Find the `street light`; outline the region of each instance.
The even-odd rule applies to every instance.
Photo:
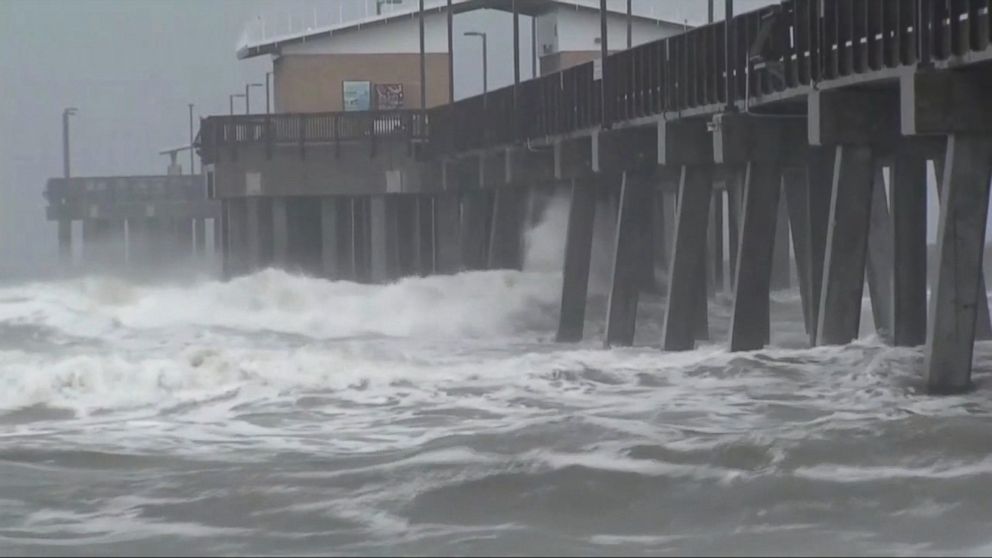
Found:
[[[77,109],[73,107],[69,107],[64,109],[62,116],[63,132],[63,150],[64,178],[70,178],[70,160],[69,137],[69,116],[76,114]]]
[[[246,94],[242,94],[241,93],[237,94],[230,94],[229,96],[230,114],[232,117],[234,114],[234,109],[233,102],[234,98],[244,98]]]
[[[245,94],[244,96],[246,100],[245,109],[245,113],[246,115],[250,114],[250,99],[249,92],[251,87],[264,87],[264,84],[260,83],[250,83],[245,85]]]
[[[481,37],[482,43],[483,74],[483,95],[485,96],[488,90],[487,81],[487,35],[485,32],[469,31],[464,33],[465,36],[472,36]]]

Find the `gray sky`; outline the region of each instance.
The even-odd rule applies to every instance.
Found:
[[[343,14],[346,20],[374,11],[374,0],[0,0],[0,158],[0,279],[15,273],[44,271],[56,262],[55,226],[45,221],[42,191],[47,178],[61,175],[61,110],[68,105],[78,107],[80,113],[72,119],[73,175],[163,174],[168,160],[157,151],[185,143],[188,137],[188,103],[195,103],[197,115],[228,113],[228,93],[243,91],[245,82],[262,80],[270,65],[268,58],[238,61],[233,53],[246,23],[261,15],[275,28],[292,20],[297,28],[315,17],[322,24]],[[479,27],[490,30],[490,86],[495,88],[512,82],[510,17],[503,13],[481,12],[456,18],[456,96],[472,95],[482,90],[476,42],[461,37],[461,31]],[[706,17],[705,0],[635,0],[635,11],[698,24]],[[530,41],[528,24],[521,38],[525,77],[530,73]],[[741,11],[772,2],[760,0],[737,0]],[[261,93],[256,92],[255,111],[261,110]],[[625,0],[609,0],[620,8]],[[181,158],[185,168],[189,158]]]

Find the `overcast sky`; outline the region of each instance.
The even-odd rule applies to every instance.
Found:
[[[73,175],[163,174],[168,160],[158,151],[188,142],[188,103],[194,103],[197,116],[228,113],[228,94],[243,90],[247,81],[262,81],[271,64],[267,58],[238,61],[234,51],[247,24],[263,16],[269,29],[299,28],[315,19],[322,25],[339,18],[354,19],[374,12],[374,0],[0,0],[0,255],[0,279],[17,271],[39,272],[55,262],[56,245],[54,225],[45,221],[41,194],[47,178],[61,175],[61,109],[76,106],[80,113],[71,120]],[[481,12],[456,17],[456,96],[475,94],[482,88],[476,42],[460,37],[468,28],[490,30],[490,86],[495,88],[512,82],[510,17],[505,13]],[[635,0],[634,11],[697,24],[706,18],[705,0]],[[522,31],[523,75],[530,75],[530,25]],[[773,2],[738,0],[739,12]],[[258,93],[255,111],[262,110],[262,95]],[[625,0],[610,0],[619,9]]]

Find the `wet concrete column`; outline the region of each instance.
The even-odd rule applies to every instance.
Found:
[[[224,248],[225,278],[230,278],[248,272],[250,265],[248,237],[248,199],[228,199],[223,202],[225,207]]]
[[[989,197],[990,161],[992,157],[992,137],[952,133],[948,138],[942,180],[943,188],[937,239],[937,275],[930,303],[930,321],[927,331],[924,369],[930,391],[937,393],[956,392],[970,388],[976,321],[982,300],[979,295]]]
[[[251,273],[258,270],[263,266],[262,250],[262,226],[260,218],[260,201],[258,198],[250,197],[244,200],[246,213],[245,226],[245,243],[247,272]]]
[[[445,192],[435,195],[434,202],[435,243],[434,249],[436,256],[436,272],[446,274],[456,273],[460,270],[461,264],[460,239],[461,229],[460,225],[461,219],[460,214],[461,210],[458,192]]]
[[[978,294],[979,298],[975,336],[977,340],[987,340],[992,339],[992,320],[990,317],[987,295],[987,284],[984,271],[983,269],[980,273]],[[942,203],[943,198],[944,164],[945,160],[941,158],[933,160],[936,173],[936,183],[938,198],[938,203]]]
[[[890,177],[890,194],[893,231],[893,299],[892,343],[897,346],[915,346],[924,344],[926,339],[927,253],[926,237],[927,215],[927,170],[925,157],[905,145],[896,151]]]
[[[195,217],[193,221],[194,249],[194,254],[198,257],[203,259],[206,255],[206,225],[205,218],[199,217]]]
[[[893,247],[892,226],[885,189],[884,170],[881,166],[877,166],[874,173],[868,244],[867,269],[867,281],[873,318],[876,330],[880,337],[886,341],[891,342],[893,311]]]
[[[488,264],[488,245],[490,225],[492,213],[492,192],[481,190],[465,190],[462,195],[461,232],[462,268],[468,270],[477,270],[486,269]]]
[[[173,220],[173,226],[175,242],[175,258],[181,260],[186,260],[190,258],[194,252],[194,243],[193,220],[189,218],[177,218]]]
[[[342,203],[341,198],[325,197],[320,199],[321,219],[321,254],[323,277],[330,279],[342,279],[340,240],[340,219],[339,208]]]
[[[605,346],[631,346],[634,340],[639,292],[646,287],[643,269],[651,267],[653,248],[650,242],[645,242],[645,236],[651,235],[654,185],[645,178],[626,173],[623,179],[619,202],[619,211],[616,227],[611,287],[608,304]]]
[[[363,283],[371,282],[371,238],[370,229],[371,225],[370,212],[370,197],[353,197],[352,202],[352,266],[355,271],[355,281]]]
[[[825,251],[822,287],[818,314],[817,345],[846,344],[858,337],[865,272],[873,190],[874,163],[872,149],[869,145],[837,145],[835,155],[830,211]]]
[[[418,228],[418,201],[416,195],[403,195],[394,197],[394,207],[395,217],[393,221],[395,229],[394,234],[396,267],[398,277],[405,277],[418,275],[418,245],[419,241]]]
[[[790,168],[783,171],[783,192],[789,217],[789,228],[791,233],[793,252],[796,268],[805,327],[807,334],[811,334],[814,329],[812,323],[814,319],[810,310],[812,306],[811,298],[810,271],[810,232],[808,223],[809,185],[805,168]]]
[[[384,195],[379,195],[369,198],[370,210],[370,243],[371,279],[373,283],[392,281],[396,277],[394,262],[394,241],[390,233],[392,228],[390,222],[394,217],[394,213],[391,209],[390,199]]]
[[[740,232],[741,220],[741,200],[745,171],[735,171],[727,180],[726,185],[728,196],[728,256],[730,283],[730,289],[732,293],[735,285]]]
[[[521,214],[521,193],[518,188],[511,186],[504,186],[494,191],[488,254],[488,269],[520,269],[522,265],[522,232],[520,220]]]
[[[652,197],[652,214],[653,260],[656,266],[667,272],[670,259],[668,245],[670,239],[668,230],[669,226],[666,222],[667,217],[665,205],[665,197],[664,190],[658,186]]]
[[[809,241],[809,255],[807,263],[809,280],[809,297],[807,306],[810,345],[816,345],[819,311],[822,288],[823,272],[829,216],[830,213],[835,154],[834,149],[826,147],[811,148],[806,170],[806,176],[808,187],[808,200],[805,213],[805,229],[808,233]]]
[[[771,290],[787,290],[791,288],[791,271],[788,212],[785,199],[779,195],[779,204],[774,219],[776,219],[772,265]]]
[[[598,185],[598,177],[585,177],[572,180],[571,201],[567,228],[561,300],[558,328],[556,338],[557,342],[573,342],[580,341],[583,335],[590,264]]]
[[[723,217],[724,207],[724,194],[722,189],[714,189],[710,212],[709,245],[709,252],[710,256],[708,265],[710,280],[709,287],[711,296],[721,290],[724,283],[724,221]]]
[[[418,275],[425,276],[435,273],[436,266],[435,257],[435,244],[434,201],[431,196],[419,195],[414,198],[414,207],[415,217],[414,230],[415,270]]]
[[[705,276],[698,275],[705,257],[709,208],[712,198],[712,167],[707,165],[683,165],[681,172],[674,236],[674,250],[669,271],[668,300],[664,321],[663,346],[665,350],[690,350],[694,348],[697,335],[698,310],[700,290],[705,303]]]
[[[271,200],[272,214],[272,261],[275,266],[285,269],[290,266],[289,255],[289,230],[288,199],[284,197],[276,197]]]
[[[752,161],[747,164],[742,202],[741,226],[732,317],[731,316],[729,345],[731,351],[744,351],[760,349],[768,343],[770,338],[770,318],[769,309],[773,262],[773,253],[779,222],[782,175],[780,164],[773,162]]]

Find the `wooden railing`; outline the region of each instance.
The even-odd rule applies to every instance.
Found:
[[[725,21],[718,22],[610,55],[602,66],[603,81],[596,79],[593,61],[518,84],[515,95],[513,85],[429,110],[431,153],[442,154],[566,134],[594,127],[610,127],[614,122],[667,113],[710,109],[714,112],[729,104],[738,105],[821,82],[877,72],[887,68],[945,61],[989,50],[992,21],[992,0],[789,0],[732,18],[728,34]]]
[[[396,141],[405,142],[412,148],[413,143],[427,139],[427,121],[421,111],[409,110],[389,111],[338,112],[316,113],[286,113],[254,115],[212,116],[202,120],[196,143],[200,155],[208,164],[215,161],[221,149],[228,148],[235,154],[239,145],[254,144],[264,144],[270,156],[274,146],[297,145],[303,153],[311,145],[333,145],[338,150],[343,142],[366,141],[374,154],[379,141]]]

